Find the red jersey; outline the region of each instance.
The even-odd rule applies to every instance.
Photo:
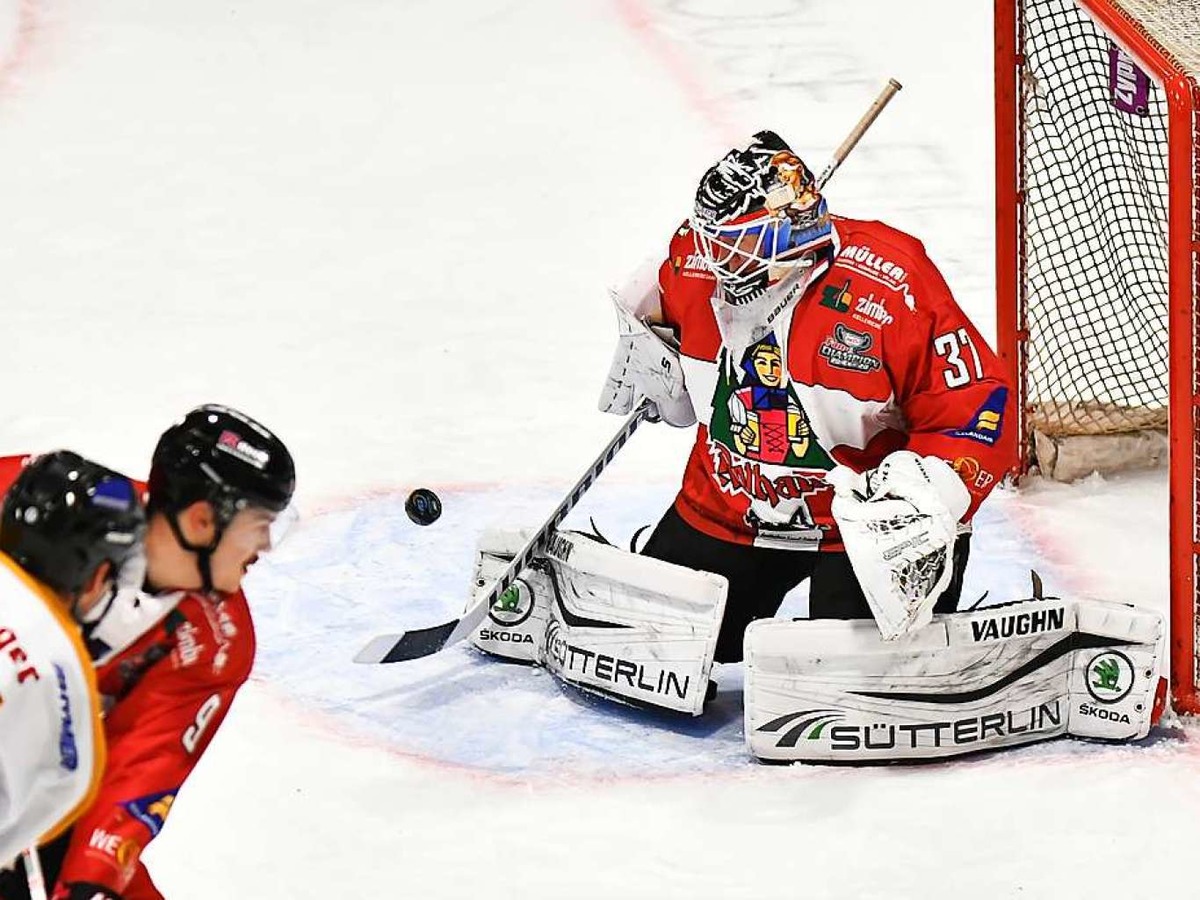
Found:
[[[58,883],[85,882],[105,886],[128,900],[155,900],[159,897],[139,859],[141,851],[160,831],[176,795],[223,720],[234,697],[250,673],[255,653],[254,626],[243,592],[215,597],[186,592],[161,622],[98,671],[99,689],[109,709],[104,724],[109,747],[108,764],[96,803],[77,821]]]
[[[813,280],[792,308],[772,321],[774,330],[742,349],[725,347],[712,302],[716,281],[703,264],[693,233],[686,223],[676,233],[659,274],[663,318],[679,332],[685,379],[700,423],[675,506],[684,521],[707,535],[736,543],[809,550],[843,550],[831,510],[832,494],[824,475],[838,463],[862,471],[876,466],[897,448],[940,457],[953,466],[972,494],[971,516],[1011,458],[1010,392],[997,358],[956,303],[946,283],[918,240],[882,223],[834,217],[838,246],[832,264]]]
[[[103,886],[129,900],[162,900],[139,857],[144,847],[160,832],[176,795],[223,720],[234,697],[249,676],[256,648],[253,622],[245,595],[241,592],[213,597],[182,591],[177,602],[156,625],[96,671],[98,687],[105,708],[104,731],[108,746],[107,762],[94,803],[76,822],[58,880],[59,890],[67,883],[82,882]],[[6,490],[19,473],[27,456],[0,457],[0,491]]]

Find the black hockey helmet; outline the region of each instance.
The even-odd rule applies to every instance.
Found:
[[[195,409],[161,435],[154,452],[149,479],[149,507],[151,512],[175,513],[198,501],[206,501],[213,505],[219,528],[224,528],[242,507],[259,507],[275,512],[282,511],[290,502],[295,486],[295,470],[292,456],[282,441],[261,424],[234,409],[209,403]]]
[[[34,458],[21,472],[5,494],[0,521],[0,549],[31,575],[58,592],[75,598],[102,562],[112,563],[114,579],[127,560],[140,551],[147,521],[137,489],[127,477],[69,451],[60,450]]]
[[[811,171],[775,132],[759,131],[745,147],[734,148],[705,172],[697,188],[691,224],[696,234],[697,246],[708,268],[720,280],[729,300],[748,297],[767,285],[770,272],[786,266],[808,265],[817,254],[827,251],[833,240],[832,225],[827,206]]]

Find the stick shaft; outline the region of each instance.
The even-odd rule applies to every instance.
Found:
[[[627,418],[618,431],[538,530],[515,556],[507,568],[493,583],[487,594],[480,597],[464,617],[446,642],[451,643],[469,634],[495,602],[514,582],[519,574],[530,564],[552,534],[626,443],[646,416],[647,404],[642,404]]]
[[[817,190],[822,189],[882,111],[902,86],[896,79],[890,79],[884,88],[835,152],[829,164],[816,180]]]

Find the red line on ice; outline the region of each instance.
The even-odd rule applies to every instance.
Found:
[[[0,93],[6,93],[11,87],[15,73],[20,70],[31,56],[39,24],[39,0],[18,0],[17,5],[18,15],[14,41],[11,48],[6,56],[0,56]]]
[[[689,107],[704,120],[723,144],[734,145],[742,138],[741,129],[736,128],[727,114],[724,104],[712,98],[706,90],[687,51],[677,43],[671,40],[656,27],[651,11],[643,0],[612,0],[618,16],[665,69],[679,88]]]

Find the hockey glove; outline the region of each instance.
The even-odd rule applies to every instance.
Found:
[[[884,639],[889,641],[930,622],[935,602],[951,581],[958,521],[970,506],[970,494],[952,468],[938,457],[920,457],[908,450],[891,453],[876,470],[860,474],[840,465],[826,476],[835,493],[831,512],[839,526],[847,554]]]
[[[670,329],[649,324],[646,318],[658,309],[658,290],[656,269],[648,266],[639,271],[622,290],[609,292],[617,314],[619,334],[611,366],[597,405],[602,412],[627,415],[645,398],[652,402],[651,420],[661,419],[678,428],[695,424],[696,416],[686,388],[677,344]]]

